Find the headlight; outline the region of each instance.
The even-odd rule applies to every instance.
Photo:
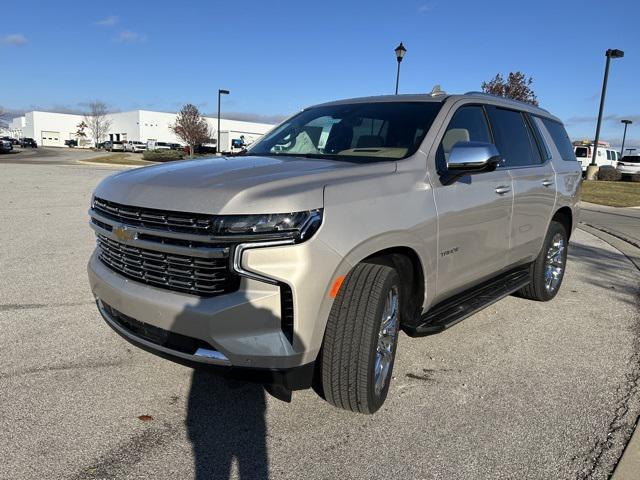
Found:
[[[279,214],[235,215],[226,215],[215,217],[213,225],[213,235],[227,238],[234,237],[242,241],[292,239],[297,243],[307,240],[318,230],[322,222],[323,209],[316,210]]]

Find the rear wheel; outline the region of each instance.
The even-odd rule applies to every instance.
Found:
[[[399,277],[394,268],[384,265],[362,263],[356,266],[347,276],[338,293],[330,313],[319,360],[321,385],[324,398],[334,406],[359,413],[373,413],[381,407],[385,400],[389,388],[395,357],[400,321],[401,294]]]
[[[537,259],[530,267],[531,280],[530,284],[518,291],[518,296],[539,301],[548,301],[554,298],[558,291],[562,283],[566,266],[568,242],[568,235],[564,226],[560,223],[553,220],[550,224],[543,247]]]

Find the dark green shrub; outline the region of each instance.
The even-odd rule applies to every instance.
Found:
[[[597,179],[603,181],[619,181],[621,178],[621,174],[617,171],[615,167],[611,166],[603,166],[599,168],[597,175]]]
[[[174,150],[163,150],[159,149],[157,150],[150,150],[144,151],[143,155],[143,159],[150,161],[162,162],[180,160],[184,158],[184,153],[180,151]]]
[[[630,181],[635,182],[640,182],[640,173],[636,174],[634,174],[630,176]]]

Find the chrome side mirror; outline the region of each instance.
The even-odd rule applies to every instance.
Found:
[[[471,173],[489,171],[494,170],[500,163],[501,157],[495,145],[489,143],[468,141],[462,141],[454,144],[449,154],[447,165],[448,170],[456,173],[460,172]]]

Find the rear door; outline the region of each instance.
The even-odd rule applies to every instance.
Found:
[[[537,130],[533,130],[531,120],[527,114],[519,111],[493,106],[488,109],[489,116],[497,147],[504,159],[504,169],[508,170],[513,182],[514,201],[510,231],[510,248],[506,259],[509,266],[531,261],[536,258],[541,248],[555,204],[556,190],[555,171]]]
[[[512,191],[511,178],[507,170],[498,170],[462,177],[449,186],[434,182],[434,194],[438,215],[438,268],[436,300],[440,300],[499,273],[505,266],[509,245],[509,231],[512,203]],[[436,165],[438,172],[446,171],[447,158],[454,145],[460,141],[493,142],[483,106],[467,104],[459,107],[449,119],[440,139],[436,157]]]
[[[591,160],[590,154],[590,150],[588,146],[575,146],[574,149],[575,155],[581,164],[582,170],[586,170],[587,167]]]

